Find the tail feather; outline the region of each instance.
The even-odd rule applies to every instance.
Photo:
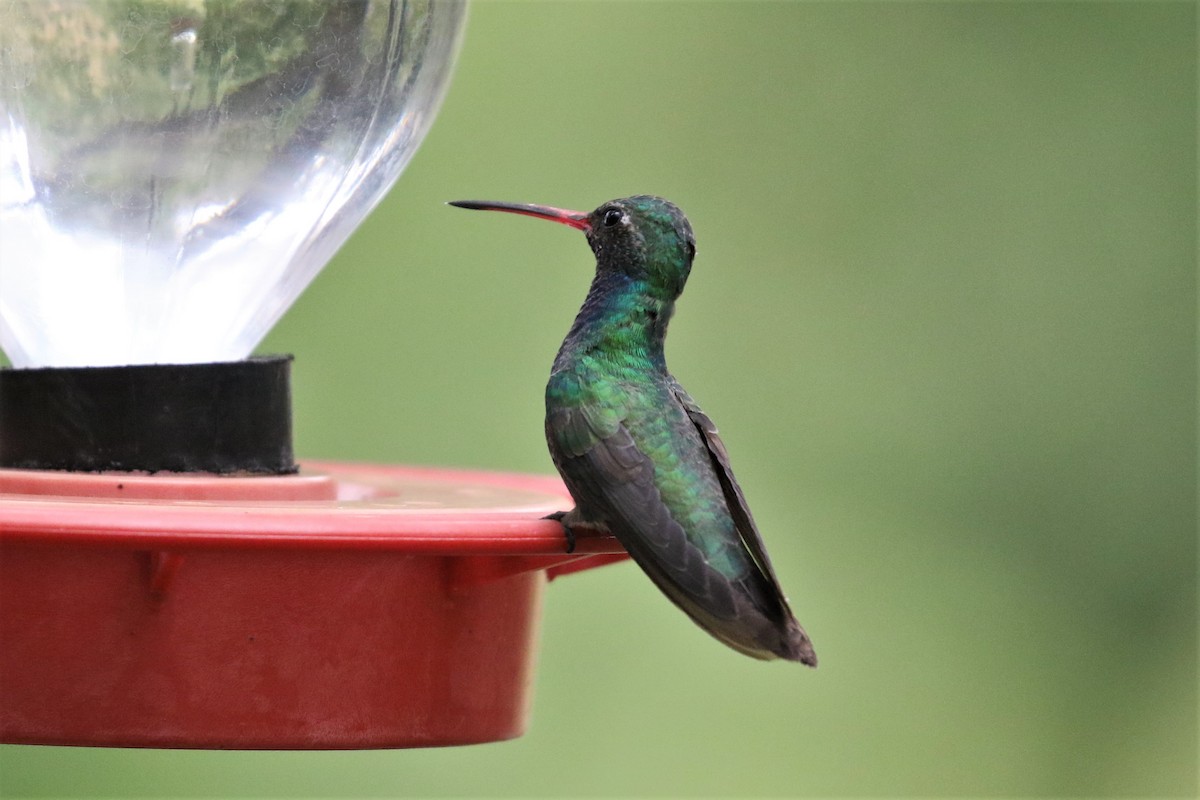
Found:
[[[811,640],[784,603],[778,603],[772,615],[755,603],[746,587],[729,581],[717,571],[705,565],[705,582],[710,588],[710,598],[695,597],[664,572],[661,561],[644,552],[641,542],[634,540],[622,542],[633,559],[663,593],[701,628],[731,648],[745,655],[761,660],[783,659],[817,667],[817,659]],[[712,608],[732,605],[732,613],[727,616],[714,614]],[[726,595],[730,599],[717,605],[709,601],[714,594]]]

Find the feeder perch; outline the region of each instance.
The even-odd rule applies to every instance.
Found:
[[[12,0],[0,12],[0,220],[0,343],[14,367],[0,371],[0,741],[8,743],[191,748],[373,748],[464,744],[518,737],[528,720],[542,590],[548,579],[627,557],[610,536],[581,536],[569,555],[559,524],[541,518],[572,503],[557,478],[457,470],[293,460],[289,357],[248,358],[253,348],[393,183],[421,141],[445,91],[465,20],[465,5],[447,0],[72,1]]]

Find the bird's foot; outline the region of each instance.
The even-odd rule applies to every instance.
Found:
[[[552,520],[559,522],[562,527],[566,541],[566,551],[568,554],[574,552],[576,545],[576,536],[570,524],[565,521],[565,518],[569,512],[563,511],[558,511],[545,516],[541,519]]]

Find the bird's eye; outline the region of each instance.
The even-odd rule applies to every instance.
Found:
[[[603,224],[607,227],[611,227],[619,223],[623,217],[622,213],[619,209],[611,208],[605,212],[603,219]]]

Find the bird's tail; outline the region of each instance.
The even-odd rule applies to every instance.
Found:
[[[781,594],[775,588],[770,612],[765,611],[745,586],[732,583],[706,564],[693,565],[696,572],[702,574],[704,579],[695,583],[704,585],[708,590],[703,601],[680,584],[677,573],[668,573],[657,559],[647,558],[639,541],[626,541],[626,550],[666,596],[698,625],[715,638],[740,653],[761,660],[783,659],[817,667],[817,658],[811,640],[792,614]]]

